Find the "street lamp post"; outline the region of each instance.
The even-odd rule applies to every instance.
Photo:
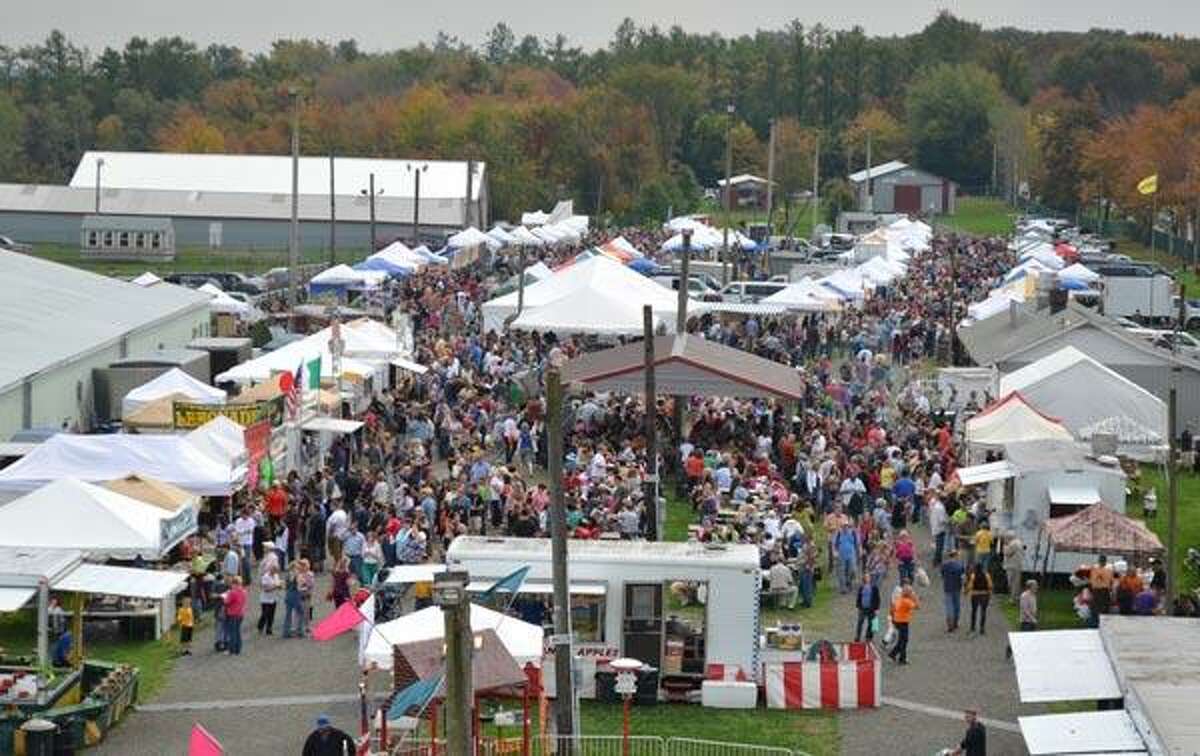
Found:
[[[96,161],[95,198],[95,214],[100,214],[101,210],[101,175],[105,162],[104,158],[98,158]]]
[[[722,285],[729,284],[729,225],[732,221],[732,212],[733,198],[731,182],[732,158],[732,144],[731,140],[733,120],[735,111],[735,105],[731,101],[726,107],[727,117],[725,163],[725,181],[723,197],[724,201],[725,217],[722,250]]]
[[[368,197],[369,213],[369,223],[371,246],[371,253],[374,254],[377,250],[375,197],[384,193],[384,188],[375,189],[375,175],[373,172],[369,174],[369,185],[367,189],[360,190],[360,194]]]
[[[415,245],[420,245],[419,228],[419,218],[420,196],[421,174],[428,170],[428,164],[415,165],[410,163],[405,166],[407,170],[413,172],[415,181],[414,190],[413,219],[413,240]]]

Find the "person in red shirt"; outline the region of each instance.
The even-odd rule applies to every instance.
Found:
[[[282,481],[277,479],[268,491],[265,497],[265,504],[264,508],[270,520],[272,536],[276,533],[282,520],[287,512],[288,502],[288,495]]]
[[[228,654],[240,655],[242,644],[241,626],[244,617],[247,600],[247,595],[240,578],[235,576],[230,579],[230,588],[222,597],[225,613],[225,636]]]

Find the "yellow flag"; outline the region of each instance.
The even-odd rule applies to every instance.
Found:
[[[1140,194],[1147,195],[1157,193],[1158,179],[1157,173],[1140,180],[1137,185],[1137,189]]]

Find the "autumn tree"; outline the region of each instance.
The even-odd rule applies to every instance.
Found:
[[[872,162],[876,165],[892,160],[901,160],[906,158],[909,149],[908,136],[902,124],[888,112],[878,107],[872,107],[862,112],[848,124],[842,134],[842,144],[852,169],[865,162],[867,140],[870,136],[872,151]]]
[[[990,115],[1002,98],[994,75],[973,64],[939,64],[909,85],[906,104],[909,131],[916,163],[922,169],[951,178],[967,188],[977,188],[986,185],[990,177],[992,146]]]
[[[190,153],[219,153],[225,150],[225,138],[220,130],[207,121],[203,115],[185,106],[178,111],[173,119],[155,135],[158,148],[164,151]]]

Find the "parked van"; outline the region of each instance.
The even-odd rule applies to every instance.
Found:
[[[721,301],[721,296],[717,288],[711,284],[706,274],[690,274],[690,279],[688,287],[688,294],[691,298],[703,301]],[[653,274],[649,276],[651,280],[666,288],[678,291],[681,279],[681,275],[675,272],[667,271]]]
[[[722,289],[720,293],[724,302],[739,303],[756,303],[780,291],[788,286],[787,281],[732,281]]]

